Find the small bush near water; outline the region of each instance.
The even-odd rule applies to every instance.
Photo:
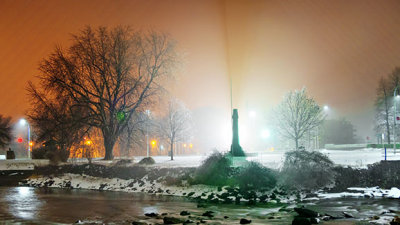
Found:
[[[231,163],[229,159],[226,155],[216,151],[214,151],[209,157],[204,160],[201,166],[199,166],[195,172],[193,183],[196,184],[202,184],[220,186],[228,185],[230,182],[230,175],[232,171],[231,166],[230,168]]]
[[[261,165],[261,164],[255,162],[251,162],[243,168],[242,168],[240,172],[236,178],[236,180],[240,188],[244,190],[269,190],[273,189],[276,185],[277,181],[276,176],[277,178],[277,173],[274,171]]]
[[[335,174],[334,167],[334,163],[325,155],[321,153],[316,151],[297,150],[295,151],[286,152],[285,159],[283,167],[281,171],[281,177],[283,185],[287,186],[291,188],[300,189],[313,190],[325,187],[329,185],[334,183]]]
[[[139,165],[140,164],[148,165],[155,164],[155,160],[151,157],[146,157],[139,161]]]

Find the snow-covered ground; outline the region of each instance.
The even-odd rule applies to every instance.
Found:
[[[361,168],[365,168],[368,164],[372,164],[384,160],[384,150],[379,149],[365,148],[367,149],[351,150],[325,150],[327,149],[320,150],[322,153],[327,154],[332,161],[337,164]],[[202,155],[183,156],[179,155],[175,156],[173,161],[171,161],[169,156],[152,156],[156,162],[155,167],[198,167],[207,157],[206,153]],[[272,152],[268,150],[268,152],[252,154],[252,156],[246,159],[249,160],[258,162],[270,168],[279,169],[283,162],[285,151],[283,150],[276,150]],[[33,169],[33,165],[48,165],[48,160],[27,160],[0,160],[0,170],[29,170]],[[387,160],[400,160],[400,151],[399,149],[395,155],[393,149],[387,149]],[[112,164],[112,161],[104,161],[100,158],[95,160],[95,164]],[[145,157],[138,156],[134,158],[134,162],[138,162]],[[75,162],[87,163],[86,159],[75,160]]]
[[[324,149],[319,151],[328,155],[331,160],[336,164],[355,167],[360,168],[365,168],[368,164],[372,164],[384,160],[384,150],[380,149],[364,148],[366,149],[352,150],[328,150]],[[183,156],[174,156],[174,161],[170,161],[170,157],[166,156],[155,156],[153,157],[156,162],[155,166],[162,167],[198,167],[207,156],[208,155]],[[270,151],[263,153],[259,153],[247,158],[249,160],[259,162],[264,165],[268,167],[278,169],[282,165],[284,158],[285,150],[276,150],[272,152]],[[393,149],[387,149],[387,160],[400,160],[400,151],[399,149],[395,155]],[[135,157],[135,162],[139,161],[144,157]]]
[[[34,166],[42,166],[47,165],[49,164],[49,160],[45,159],[33,159],[35,160],[27,159],[18,159],[16,160],[0,160],[0,171],[13,170],[33,170],[34,168]]]

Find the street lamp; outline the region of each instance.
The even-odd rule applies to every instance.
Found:
[[[315,146],[317,149],[320,149],[320,142],[319,138],[320,140],[319,134],[320,136],[319,131],[319,126],[317,126],[317,134]],[[328,113],[328,112],[330,109],[328,105],[324,105],[323,107],[323,111],[326,113]]]
[[[28,129],[28,158],[31,158],[31,143],[30,139],[31,141],[30,127],[29,123],[26,121],[28,120],[22,119],[21,118],[19,122],[21,126],[23,126],[27,125]]]
[[[393,133],[393,144],[394,154],[396,154],[396,135],[395,137],[396,130],[395,132],[396,124],[396,118],[397,120],[396,113],[396,100],[399,99],[399,95],[397,93],[398,89],[398,85],[397,85],[394,90],[394,95],[393,93],[394,101],[394,116]]]
[[[249,117],[251,118],[255,118],[256,116],[256,112],[252,110],[252,111],[249,112]]]

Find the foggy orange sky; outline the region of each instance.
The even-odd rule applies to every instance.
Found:
[[[1,0],[0,5],[0,114],[10,115],[16,118],[23,116],[29,106],[25,88],[29,79],[34,81],[39,62],[51,52],[56,44],[66,47],[70,39],[70,34],[75,33],[87,25],[99,26],[131,25],[135,29],[146,29],[151,28],[165,32],[178,42],[179,52],[184,56],[179,75],[173,91],[193,110],[206,107],[219,108],[228,114],[230,105],[229,76],[232,77],[234,107],[239,108],[239,113],[251,109],[264,113],[281,101],[285,92],[306,86],[310,93],[319,103],[329,105],[332,110],[329,116],[334,118],[345,117],[349,119],[355,124],[360,136],[372,135],[373,119],[373,103],[379,77],[389,73],[400,64],[400,1],[254,1],[228,0],[224,1],[190,0],[133,0],[127,1],[95,0],[53,0],[49,1],[37,0]]]

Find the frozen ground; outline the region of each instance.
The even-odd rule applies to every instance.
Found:
[[[361,168],[365,168],[368,164],[372,164],[384,160],[384,150],[380,149],[376,149],[368,148],[369,149],[349,150],[320,150],[322,153],[327,154],[332,161],[337,164],[342,165],[348,165],[354,167]],[[196,156],[174,156],[174,161],[170,161],[170,157],[164,156],[153,156],[156,162],[155,166],[164,167],[196,167],[200,165],[203,160],[208,156],[204,155],[198,155]],[[260,153],[248,158],[248,160],[256,161],[261,163],[266,166],[272,168],[279,168],[282,164],[284,159],[284,155],[285,151],[276,150],[271,152]],[[400,151],[399,149],[395,155],[393,150],[389,149],[387,152],[387,160],[400,160]],[[135,157],[136,162],[142,159],[144,157]]]
[[[327,149],[320,150],[322,153],[327,154],[334,163],[341,165],[348,165],[353,167],[364,168],[369,164],[372,164],[384,160],[384,149],[377,149],[367,148],[369,149],[349,150],[325,150]],[[169,156],[155,156],[153,157],[156,162],[154,166],[159,167],[198,167],[207,156],[208,155],[204,154],[203,155],[181,156],[174,156],[174,160],[172,162]],[[246,159],[253,161],[256,161],[268,167],[277,169],[283,164],[285,150],[275,150],[262,153],[254,154]],[[34,163],[36,165],[38,164],[43,165],[48,164],[48,160],[0,160],[0,170],[11,170],[32,169]],[[399,149],[395,155],[393,149],[387,149],[387,160],[400,160],[400,151]],[[112,164],[112,161],[104,161],[99,158],[95,160],[95,163],[100,164]],[[134,158],[134,162],[139,162],[143,157],[138,156]],[[78,162],[87,163],[86,159],[75,160],[73,161]]]

